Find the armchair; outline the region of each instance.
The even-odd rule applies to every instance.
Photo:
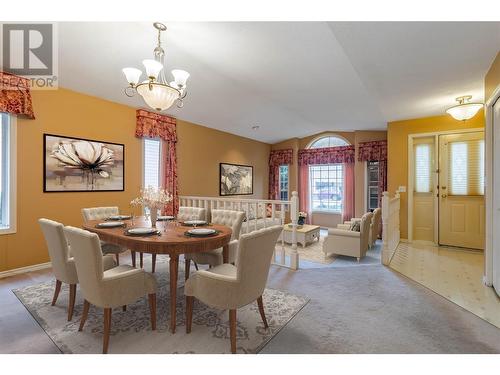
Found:
[[[323,250],[325,257],[331,254],[343,255],[347,256],[356,257],[359,263],[360,258],[364,257],[368,248],[369,241],[370,227],[373,214],[371,213],[365,213],[361,219],[360,228],[360,232],[352,231],[344,229],[328,229],[328,235],[325,239],[323,245]]]

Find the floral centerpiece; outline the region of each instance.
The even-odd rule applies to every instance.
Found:
[[[298,217],[298,225],[304,225],[305,221],[307,217],[307,213],[305,212],[299,212]]]
[[[157,216],[158,210],[163,208],[166,204],[172,201],[173,199],[172,195],[165,190],[160,188],[155,188],[151,186],[146,187],[148,188],[140,190],[140,196],[132,200],[130,203],[133,206],[142,206],[149,209],[152,227],[156,227]]]

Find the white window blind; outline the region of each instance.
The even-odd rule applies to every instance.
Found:
[[[427,193],[432,192],[432,144],[416,144],[415,147],[415,192],[422,193]]]
[[[146,187],[151,186],[157,188],[161,186],[161,180],[160,182],[161,175],[160,171],[161,149],[161,144],[160,140],[156,139],[150,139],[144,138],[144,175],[143,186]]]
[[[484,140],[470,140],[466,141],[449,142],[448,146],[448,177],[449,191],[451,195],[484,195]]]

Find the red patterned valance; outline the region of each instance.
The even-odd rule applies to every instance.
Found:
[[[298,164],[301,165],[327,164],[342,163],[355,163],[355,150],[354,146],[350,145],[348,146],[331,147],[323,148],[318,148],[299,150],[298,155]]]
[[[33,120],[35,118],[33,110],[32,101],[30,90],[30,81],[28,79],[0,71],[0,112],[4,112],[26,117]]]
[[[160,138],[169,142],[177,142],[176,127],[176,119],[168,116],[155,113],[140,109],[136,111],[136,127],[135,136],[138,137]]]
[[[269,165],[271,166],[288,165],[292,165],[293,163],[293,149],[283,149],[281,150],[272,150],[269,157]]]
[[[358,161],[380,161],[387,160],[387,140],[377,141],[365,142],[359,143],[358,156]]]

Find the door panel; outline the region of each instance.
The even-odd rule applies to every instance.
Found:
[[[435,141],[435,137],[422,137],[413,139],[414,167],[414,176],[415,180],[413,184],[414,188],[413,199],[413,239],[416,240],[434,242],[434,224],[435,220],[434,201],[434,188],[436,184],[434,175],[435,168],[435,149],[434,145]]]
[[[485,235],[485,224],[484,195],[481,195],[483,182],[484,161],[481,165],[482,156],[480,144],[484,137],[484,132],[469,133],[446,135],[439,136],[439,162],[440,166],[439,181],[439,244],[444,245],[480,249],[484,249]]]

